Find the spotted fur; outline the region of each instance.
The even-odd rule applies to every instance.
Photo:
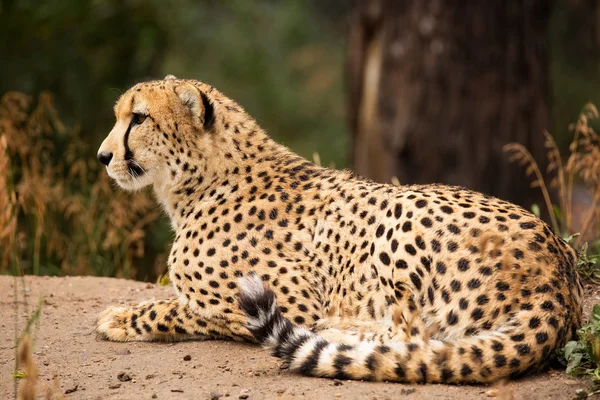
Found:
[[[168,76],[165,80],[141,83],[128,90],[115,105],[116,125],[100,147],[99,158],[119,185],[132,191],[150,185],[169,217],[176,235],[167,265],[177,297],[169,301],[144,303],[130,307],[110,307],[98,317],[97,332],[106,339],[120,341],[225,338],[260,342],[300,373],[314,376],[393,381],[462,383],[487,382],[545,368],[554,351],[572,337],[580,324],[582,312],[582,286],[575,270],[576,254],[545,223],[516,205],[462,188],[439,185],[392,186],[363,179],[348,171],[337,171],[316,166],[273,141],[241,107],[207,84]]]

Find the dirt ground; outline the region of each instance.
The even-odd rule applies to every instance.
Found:
[[[24,303],[19,279],[19,298],[20,330],[24,325],[26,304],[30,310],[43,297],[44,303],[39,328],[36,332],[34,354],[39,368],[41,389],[50,384],[53,374],[57,375],[65,399],[302,399],[468,399],[491,398],[493,388],[482,386],[412,385],[351,381],[338,381],[298,376],[280,368],[280,363],[255,345],[221,341],[162,343],[115,343],[97,340],[93,328],[96,315],[107,306],[114,303],[131,304],[150,298],[167,298],[173,293],[170,288],[139,282],[107,278],[81,277],[52,278],[48,277],[26,277],[27,295]],[[13,386],[11,374],[14,369],[15,321],[14,278],[0,275],[0,399],[13,399]],[[508,383],[501,393],[512,392],[515,399],[573,399],[577,389],[587,389],[590,381],[573,379],[561,371],[553,370],[540,375]],[[586,311],[591,303],[600,301],[600,291],[588,288]]]

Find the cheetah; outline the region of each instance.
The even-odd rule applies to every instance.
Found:
[[[132,306],[111,306],[99,315],[96,327],[99,336],[112,341],[169,341],[193,339],[227,339],[261,344],[296,372],[315,377],[406,382],[466,384],[487,383],[545,368],[555,351],[573,337],[582,320],[582,285],[575,269],[577,253],[537,217],[514,204],[466,189],[438,184],[398,186],[373,182],[351,173],[316,166],[274,141],[243,108],[208,84],[168,76],[162,80],[138,83],[121,96],[115,106],[116,124],[99,148],[98,157],[110,176],[126,191],[151,186],[157,199],[169,217],[175,237],[168,260],[169,276],[177,295],[166,301],[148,301]]]

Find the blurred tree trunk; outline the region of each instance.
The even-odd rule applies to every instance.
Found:
[[[526,146],[543,168],[545,157],[542,132],[550,128],[549,100],[550,94],[547,48],[547,29],[550,5],[548,0],[481,0],[477,1],[441,0],[366,0],[356,2],[350,29],[348,66],[350,122],[354,140],[352,154],[354,171],[377,181],[388,182],[396,176],[402,184],[417,183],[443,183],[461,185],[527,206],[538,196],[537,190],[530,189],[522,167],[510,163],[502,148],[507,143],[518,142]]]

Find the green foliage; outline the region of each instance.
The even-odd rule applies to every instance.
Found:
[[[0,7],[0,37],[11,39],[0,41],[0,95],[12,89],[35,95],[47,89],[55,95],[59,112],[68,125],[81,124],[81,130],[90,144],[89,155],[93,154],[113,123],[112,106],[121,92],[137,81],[163,77],[168,74],[201,80],[213,85],[241,103],[274,136],[307,158],[316,150],[322,154],[324,161],[346,166],[347,138],[343,115],[342,69],[344,53],[342,33],[330,19],[319,18],[318,1],[290,0],[284,2],[233,0],[220,1],[202,0],[159,1],[83,0],[55,0],[40,3],[33,1],[8,1]],[[349,8],[340,4],[339,13]]]
[[[593,308],[589,321],[578,330],[578,340],[568,342],[564,348],[558,351],[558,358],[566,367],[566,372],[572,375],[577,376],[587,375],[592,377],[594,382],[594,387],[590,395],[597,393],[600,386],[600,305],[596,304]]]
[[[598,241],[593,244],[591,249],[588,248],[588,242],[584,243],[582,247],[579,251],[579,257],[577,263],[577,270],[581,277],[585,280],[596,284],[600,284],[600,241]]]

